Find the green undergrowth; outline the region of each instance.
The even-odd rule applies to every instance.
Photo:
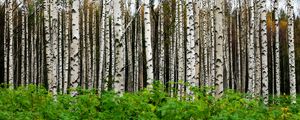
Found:
[[[58,95],[57,100],[53,100],[53,96],[44,89],[40,88],[38,90],[35,86],[21,87],[16,90],[11,90],[3,88],[0,88],[0,120],[20,120],[18,119],[27,120],[41,120],[45,119],[50,120],[56,120],[60,119],[65,120],[92,120],[96,119],[107,120],[121,120],[125,119],[132,120],[157,120],[161,119],[166,120],[194,120],[201,119],[230,120],[258,120],[263,119],[284,120],[288,119],[293,120],[300,120],[300,104],[290,104],[289,96],[283,96],[279,98],[271,99],[268,106],[263,105],[260,99],[256,98],[249,99],[246,94],[237,93],[229,90],[225,92],[222,98],[216,99],[210,95],[206,95],[204,90],[200,89],[194,89],[195,98],[192,100],[178,100],[178,98],[170,97],[166,94],[160,85],[155,85],[153,90],[146,90],[134,93],[125,93],[122,95],[118,95],[112,92],[104,92],[100,95],[93,91],[86,91],[80,90],[80,94],[76,97],[72,97],[69,95]],[[189,99],[185,97],[184,99]]]

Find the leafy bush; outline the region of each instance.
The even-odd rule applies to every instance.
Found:
[[[52,95],[47,92],[44,88],[39,88],[35,86],[21,87],[15,90],[0,88],[0,119],[10,120],[19,119],[29,120],[34,119],[41,119],[54,120],[61,119],[65,120],[98,119],[118,119],[141,120],[152,120],[161,119],[166,120],[203,119],[226,120],[240,120],[275,119],[288,119],[295,120],[300,119],[300,104],[290,104],[290,99],[286,95],[279,98],[273,98],[271,104],[268,106],[263,105],[260,98],[247,99],[247,95],[231,91],[230,90],[226,91],[223,97],[219,99],[215,99],[212,95],[206,94],[207,89],[201,89],[193,88],[195,97],[186,96],[181,99],[168,96],[160,85],[156,84],[152,90],[146,90],[134,93],[126,93],[119,95],[112,92],[104,92],[100,95],[93,91],[89,91],[79,90],[81,94],[76,97],[72,97],[69,95],[58,95],[56,100],[54,100]]]

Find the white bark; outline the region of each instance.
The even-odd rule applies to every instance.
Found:
[[[255,59],[254,42],[254,20],[255,22],[254,15],[254,1],[252,0],[250,2],[250,33],[248,45],[248,75],[249,80],[248,83],[248,90],[249,94],[253,95],[254,91],[254,87],[255,71]]]
[[[261,3],[262,7],[261,18],[262,22],[261,23],[262,26],[261,27],[262,32],[261,30],[262,48],[262,54],[261,52],[262,58],[262,92],[263,96],[264,104],[268,104],[268,56],[267,35],[267,26],[266,21],[267,15],[266,0],[262,0]]]
[[[93,35],[92,42],[92,69],[92,88],[96,89],[97,88],[96,84],[97,78],[96,80],[97,76],[97,62],[96,58],[97,54],[96,49],[97,51],[96,46],[97,48],[96,43],[97,37],[95,36],[97,36],[96,32],[97,32],[96,28],[97,24],[97,8],[98,10],[97,6],[99,6],[99,2],[94,0],[93,1],[93,10],[92,8],[93,12],[92,27],[92,37]]]
[[[184,48],[185,48],[184,45],[185,40],[184,42],[183,26],[184,28],[183,19],[183,2],[182,0],[178,0],[179,14],[178,12],[179,16],[179,28],[180,34],[179,32],[179,37],[178,44],[179,42],[178,49],[179,47],[178,54],[178,70],[179,68],[178,73],[178,94],[177,92],[179,99],[183,94],[183,89],[184,91],[183,84],[184,80],[185,82],[185,62],[184,51],[185,53]]]
[[[86,29],[86,66],[87,66],[86,70],[87,80],[86,78],[87,89],[92,89],[92,75],[91,73],[92,69],[91,62],[92,64],[91,60],[92,62],[91,55],[92,55],[91,52],[91,37],[90,35],[92,34],[90,30],[92,30],[89,28],[93,27],[91,25],[91,18],[90,20],[91,14],[92,14],[90,10],[91,6],[91,1],[89,0],[87,0],[86,11],[86,26],[87,24]]]
[[[209,77],[210,85],[211,87],[215,86],[216,72],[216,65],[215,56],[216,58],[215,53],[216,49],[215,46],[217,34],[214,33],[216,32],[215,25],[215,15],[214,11],[215,11],[214,9],[215,5],[213,4],[215,4],[214,0],[210,0],[209,4],[210,6],[210,14],[209,12],[210,16],[210,41],[209,39],[210,45],[210,56],[209,54],[210,60],[209,58],[210,64],[210,70]],[[221,28],[224,26],[220,26]],[[221,7],[220,9],[222,9]]]
[[[235,4],[237,4],[236,17],[236,46],[237,44],[236,49],[236,75],[235,73],[236,79],[235,77],[237,89],[238,90],[241,92],[241,49],[240,47],[241,41],[240,37],[241,39],[240,32],[241,34],[240,30],[241,26],[240,25],[240,15],[241,17],[240,10],[240,0]]]
[[[57,3],[56,5],[57,1],[56,0],[52,0],[51,3],[50,11],[51,25],[50,46],[50,51],[52,55],[51,57],[51,61],[47,61],[47,62],[51,62],[46,64],[52,65],[52,76],[49,83],[49,90],[53,93],[54,97],[57,95],[57,91],[58,75],[59,73],[58,69],[59,65],[58,56],[58,24]]]
[[[29,51],[24,49],[26,48],[25,44],[26,39],[25,36],[26,38],[25,27],[25,21],[26,23],[25,19],[26,15],[25,17],[25,4],[23,4],[21,8],[21,15],[22,19],[21,23],[22,21],[21,28],[22,32],[21,41],[21,85],[25,85],[25,79],[26,81],[25,75],[26,77],[25,65],[26,67],[25,59],[26,59],[25,57],[26,51]]]
[[[53,67],[55,63],[54,64],[53,57],[53,44],[51,40],[50,29],[51,31],[50,18],[54,17],[51,15],[53,14],[52,11],[50,11],[50,5],[51,4],[49,0],[44,0],[44,22],[45,40],[46,44],[45,42],[46,55],[45,53],[46,59],[47,78],[48,84],[48,88],[50,92],[53,92],[53,82],[55,78],[54,77],[54,73]],[[50,16],[49,14],[51,12]]]
[[[208,87],[209,86],[209,82],[208,75],[209,74],[208,67],[209,67],[208,62],[208,41],[209,37],[208,26],[208,7],[207,0],[205,0],[202,2],[204,10],[203,21],[203,42],[204,46],[203,48],[204,56],[203,54],[204,62],[203,68],[204,74],[204,83],[205,87]]]
[[[262,76],[261,71],[261,45],[260,45],[261,43],[259,34],[260,30],[260,10],[259,8],[261,7],[260,2],[259,0],[256,0],[255,7],[256,5],[255,12],[256,12],[255,15],[255,37],[256,43],[255,43],[256,45],[255,50],[256,48],[255,54],[256,58],[255,59],[255,94],[256,96],[260,96],[261,94],[261,80]]]
[[[62,13],[63,13],[61,9],[60,10],[61,6],[61,2],[60,1],[57,5],[59,11],[58,14],[58,54],[57,58],[58,62],[58,67],[57,74],[58,72],[57,78],[57,82],[59,86],[58,90],[61,95],[63,92],[63,74],[64,76],[63,71],[63,52],[62,54],[64,46],[63,41],[62,26],[63,20]]]
[[[9,88],[12,89],[13,89],[13,85],[14,73],[14,65],[13,61],[14,63],[13,47],[14,44],[13,39],[13,0],[8,0],[8,12],[7,10],[8,17],[9,37],[9,41],[8,45],[9,43],[8,52],[8,80]]]
[[[63,93],[66,94],[67,92],[69,76],[70,71],[69,70],[70,65],[69,60],[70,54],[69,56],[70,48],[69,50],[70,36],[70,11],[69,0],[66,0],[66,5],[65,16],[64,21],[65,19],[65,33],[64,50],[64,74],[63,79],[64,77],[63,82],[64,85],[63,89]]]
[[[7,44],[9,43],[8,39],[9,37],[7,29],[9,27],[8,24],[9,24],[8,17],[9,15],[8,14],[9,8],[7,3],[3,5],[5,6],[4,12],[5,14],[4,23],[5,21],[4,26],[4,57],[3,55],[4,59],[4,84],[5,86],[8,82],[8,66],[7,62],[8,64],[8,60],[7,58],[9,57],[7,57],[9,53],[8,54],[8,50],[9,52]]]
[[[153,60],[152,55],[153,55],[152,51],[152,47],[151,42],[152,42],[151,37],[152,36],[151,29],[151,20],[150,11],[151,7],[150,0],[145,0],[144,13],[145,32],[145,39],[146,55],[147,77],[147,85],[151,90],[154,76],[153,69]]]
[[[110,40],[110,32],[109,28],[110,20],[109,21],[110,17],[109,15],[111,11],[110,10],[110,5],[108,1],[109,0],[106,0],[105,7],[106,8],[105,11],[105,36],[104,34],[105,38],[105,76],[103,80],[104,80],[103,83],[103,90],[109,89],[108,88],[108,80],[109,80],[111,76],[110,77],[111,73],[109,72],[110,66],[110,62],[114,62],[109,60],[112,55],[111,54],[111,48],[112,50],[111,45],[112,47]]]
[[[224,23],[223,22],[223,12],[224,12],[223,8],[224,4],[224,0],[218,0],[220,1],[216,1],[216,5],[215,9],[216,14],[215,16],[216,22],[215,26],[216,30],[215,32],[216,36],[216,92],[215,94],[217,98],[220,98],[222,96],[223,92],[223,53],[224,55],[223,48],[223,43],[224,39],[223,30],[222,28]]]
[[[160,38],[160,67],[159,65],[160,71],[160,78],[159,78],[162,84],[164,83],[165,77],[165,57],[164,52],[165,54],[164,48],[165,50],[164,45],[165,45],[164,42],[165,44],[164,39],[164,8],[162,3],[160,6],[160,26],[159,24],[160,28],[160,36],[159,34]]]
[[[194,87],[195,85],[195,41],[194,34],[195,26],[194,21],[193,4],[193,0],[188,0],[187,3],[187,44],[187,57],[186,61],[187,69],[186,73],[187,75],[187,81],[189,84],[189,86],[187,86],[187,94],[192,95],[193,95],[193,93],[190,89],[190,87]]]
[[[138,91],[138,84],[139,84],[138,79],[139,77],[138,78],[139,72],[139,52],[138,54],[139,50],[138,52],[140,45],[139,46],[140,41],[139,43],[140,40],[139,33],[138,29],[139,31],[139,15],[137,15],[135,19],[135,34],[134,32],[135,36],[134,51],[135,58],[134,56],[134,91]],[[139,11],[141,7],[139,7],[139,1],[135,1],[136,3],[135,2],[136,13],[139,13]]]
[[[287,10],[288,20],[288,44],[289,48],[288,52],[289,58],[289,72],[290,86],[290,90],[291,100],[294,105],[296,102],[296,83],[295,66],[295,59],[294,36],[294,22],[293,5],[292,0],[288,0],[287,4],[288,12]]]
[[[71,96],[76,96],[78,93],[76,89],[77,89],[79,80],[80,78],[80,67],[79,54],[80,56],[79,49],[79,37],[80,39],[79,32],[79,9],[80,1],[78,0],[73,0],[72,9],[72,40],[70,43],[70,59],[71,57],[70,66],[71,70],[70,71],[70,79],[71,87],[70,85],[71,91]]]
[[[200,53],[201,55],[200,50],[200,13],[201,7],[200,9],[201,3],[200,5],[200,0],[196,0],[195,7],[195,58],[196,56],[195,61],[195,72],[196,70],[195,76],[196,74],[195,79],[195,85],[198,86],[199,86],[200,78]],[[177,31],[180,32],[182,31]]]
[[[124,56],[125,49],[125,45],[126,45],[124,41],[125,41],[123,36],[124,30],[124,23],[122,17],[121,9],[122,1],[120,0],[116,1],[114,1],[114,20],[115,38],[115,42],[116,46],[115,53],[116,56],[115,61],[116,59],[115,66],[115,70],[116,68],[114,79],[114,90],[119,93],[123,93],[125,90],[125,54]]]
[[[274,5],[275,17],[274,15],[275,19],[275,73],[276,89],[276,94],[279,98],[280,94],[280,71],[281,73],[280,68],[280,49],[279,32],[279,17],[280,13],[278,12],[280,12],[278,8],[279,7],[278,4],[278,0],[275,0],[275,7]]]
[[[102,0],[102,13],[100,22],[101,24],[100,40],[99,44],[100,44],[99,64],[99,78],[98,82],[99,82],[98,86],[98,90],[100,91],[102,90],[101,87],[103,83],[104,80],[103,73],[105,66],[104,68],[105,63],[104,65],[105,59],[105,35],[104,37],[105,33],[105,25],[106,21],[105,23],[106,15],[106,0]]]
[[[86,50],[87,33],[87,21],[86,23],[87,19],[87,14],[86,5],[87,7],[86,2],[86,0],[85,0],[81,2],[84,2],[80,4],[84,4],[81,6],[83,7],[79,9],[81,13],[80,16],[81,21],[80,25],[82,25],[80,31],[80,33],[82,37],[80,40],[81,49],[80,53],[81,55],[80,60],[81,58],[81,66],[82,64],[81,71],[82,75],[81,76],[80,83],[80,87],[83,89],[87,88],[86,87],[86,82],[88,77],[87,76],[87,63],[88,61],[86,57],[87,52],[86,54],[87,48]]]

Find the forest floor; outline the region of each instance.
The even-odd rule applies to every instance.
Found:
[[[53,120],[62,119],[70,120],[95,119],[115,120],[126,119],[132,120],[136,119],[149,120],[157,120],[161,119],[168,120],[181,120],[204,119],[235,120],[240,120],[249,119],[256,120],[265,119],[284,120],[288,119],[295,120],[300,120],[300,99],[297,100],[297,104],[290,104],[290,98],[287,96],[282,96],[278,98],[270,98],[270,104],[267,106],[263,104],[259,98],[255,98],[249,99],[248,95],[234,92],[229,90],[225,92],[222,98],[216,99],[202,90],[195,90],[195,96],[193,100],[179,100],[175,97],[171,97],[165,93],[162,87],[154,87],[152,91],[146,90],[134,93],[125,93],[121,96],[110,92],[104,92],[100,95],[93,91],[79,90],[80,95],[73,97],[69,95],[58,95],[56,100],[54,100],[52,95],[48,93],[46,89],[38,89],[34,86],[25,87],[21,87],[15,90],[0,88],[0,120],[11,120],[20,119],[24,120],[41,119]],[[181,99],[190,99],[185,97]]]

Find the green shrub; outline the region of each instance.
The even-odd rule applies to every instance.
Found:
[[[250,120],[269,119],[278,120],[282,119],[300,120],[300,104],[290,104],[290,100],[288,96],[282,96],[278,98],[272,98],[268,106],[263,105],[260,98],[247,99],[248,95],[239,93],[229,90],[224,93],[223,97],[219,99],[215,99],[212,95],[206,94],[208,89],[201,89],[193,88],[195,97],[193,99],[185,100],[191,97],[186,96],[179,100],[177,97],[169,97],[164,91],[163,87],[156,82],[152,90],[145,90],[134,93],[126,93],[119,95],[112,92],[104,92],[99,95],[94,91],[79,90],[80,95],[76,97],[72,97],[69,95],[58,95],[56,100],[54,100],[52,95],[48,93],[45,89],[31,85],[27,87],[21,87],[15,90],[0,88],[0,120],[16,120],[20,119],[25,120],[40,119],[55,120],[59,119],[68,120],[81,120],[104,119],[115,120],[113,119],[146,120],[154,120],[158,119],[169,120],[187,120],[204,119],[227,120]]]

